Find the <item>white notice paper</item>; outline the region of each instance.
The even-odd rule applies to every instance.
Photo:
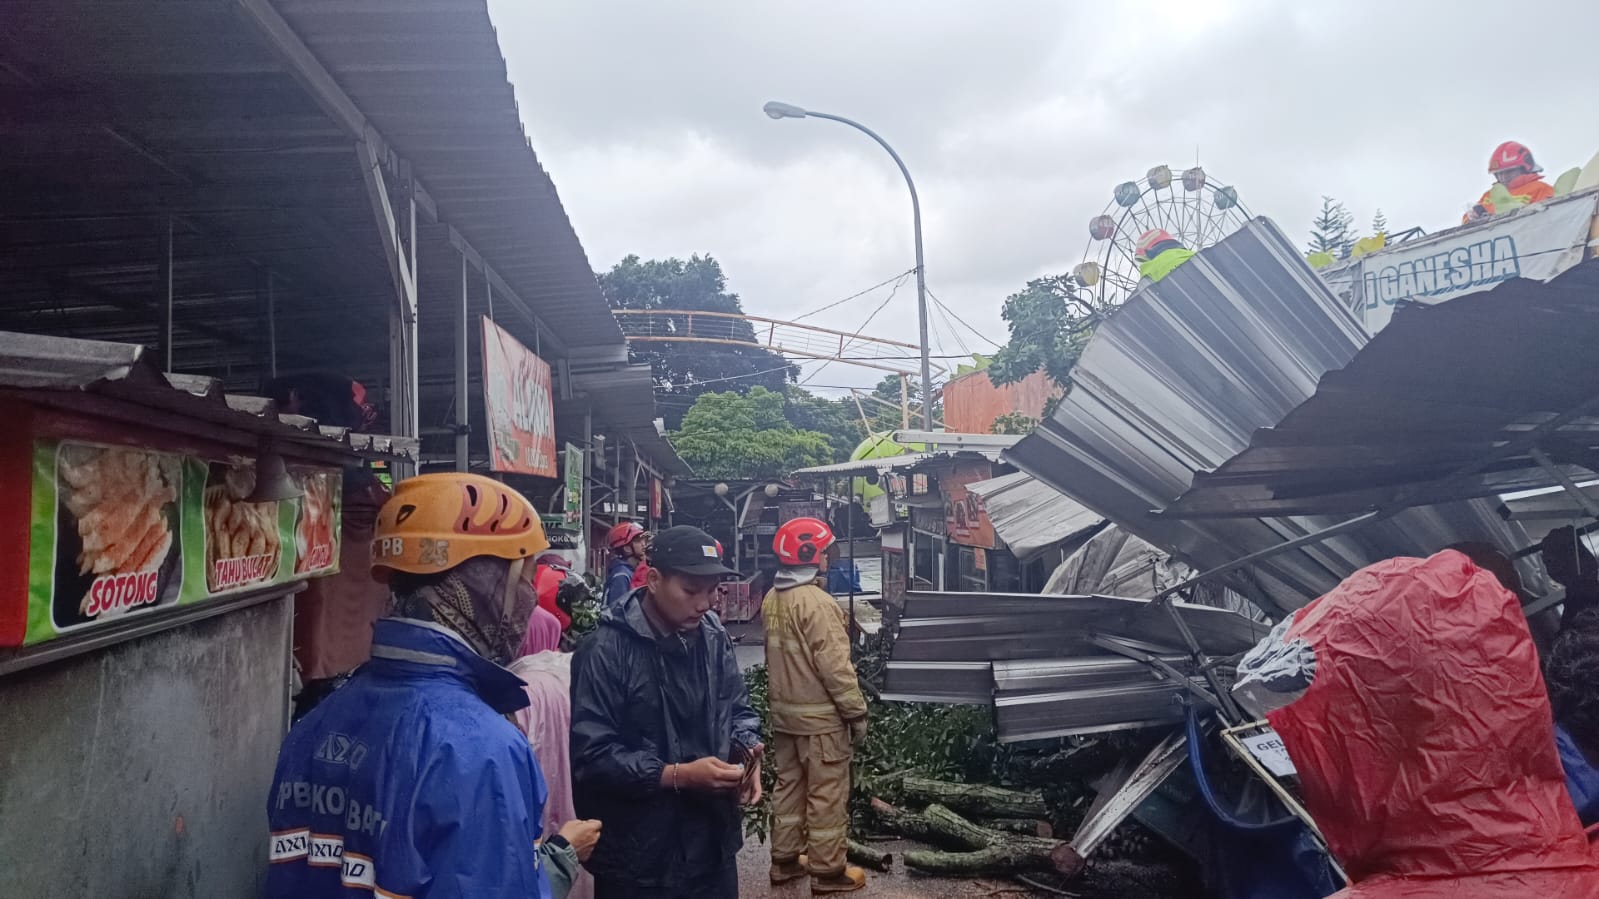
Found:
[[[1269,729],[1260,734],[1241,737],[1241,741],[1254,757],[1276,777],[1297,776],[1297,771],[1279,735],[1273,730]]]

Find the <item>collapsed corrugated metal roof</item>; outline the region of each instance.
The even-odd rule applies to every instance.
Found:
[[[1534,456],[1540,449],[1577,479],[1599,462],[1599,262],[1588,262],[1545,284],[1521,279],[1434,306],[1412,305],[1396,310],[1392,322],[1340,369],[1325,373],[1314,393],[1272,426],[1255,431],[1248,446],[1209,472],[1198,472],[1191,487],[1165,511],[1173,517],[1355,514],[1373,509],[1489,496],[1559,484]]]
[[[793,476],[861,476],[873,473],[907,470],[926,463],[950,459],[979,459],[991,462],[1000,460],[1000,450],[960,450],[916,452],[895,456],[842,462],[794,470]]]
[[[1024,473],[1019,472],[968,484],[967,489],[980,497],[997,534],[1015,555],[1024,559],[1057,544],[1079,536],[1100,526],[1105,521],[1101,516],[1067,497],[1054,488]]]
[[[187,419],[221,426],[213,435],[221,442],[232,442],[253,451],[262,438],[316,452],[375,455],[416,461],[418,441],[389,435],[357,434],[342,428],[320,427],[313,418],[278,413],[275,402],[266,398],[224,394],[219,379],[162,373],[143,346],[79,340],[0,331],[0,388],[32,402],[148,426],[160,422],[160,414],[177,414]]]
[[[1362,328],[1300,257],[1294,245],[1269,220],[1257,219],[1155,284],[1141,289],[1099,329],[1073,370],[1071,387],[1053,415],[1004,458],[1199,570],[1211,569],[1334,523],[1318,518],[1195,520],[1153,516],[1189,488],[1196,472],[1212,469],[1244,448],[1254,430],[1275,424],[1313,393],[1322,374],[1347,364],[1367,339]],[[1364,564],[1400,554],[1423,554],[1460,540],[1484,540],[1511,552],[1526,541],[1518,529],[1500,520],[1487,502],[1418,508],[1356,533],[1284,553],[1254,565],[1230,583],[1270,612],[1298,608]]]
[[[1108,650],[1102,643],[1108,639],[1159,658],[1185,679],[1197,681],[1171,610],[1151,601],[1107,596],[1038,596],[1022,594],[943,593],[908,593],[886,678],[885,699],[994,704],[999,735],[1004,742],[1129,728],[1177,720],[1182,708],[1174,698],[1188,687],[1156,672],[1156,668]],[[1221,656],[1242,653],[1264,636],[1267,627],[1230,611],[1178,603],[1172,605],[1206,653]]]

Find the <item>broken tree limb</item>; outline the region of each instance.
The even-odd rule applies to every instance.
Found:
[[[901,789],[907,800],[923,804],[939,804],[962,813],[983,817],[1020,818],[1043,818],[1049,815],[1041,794],[1035,791],[1019,791],[984,785],[959,784],[908,776],[901,780]]]
[[[847,857],[850,862],[871,868],[878,871],[886,872],[890,870],[892,865],[892,853],[850,840],[847,843]]]
[[[1003,832],[979,826],[943,806],[934,804],[921,813],[908,812],[877,799],[873,799],[872,808],[885,825],[897,829],[905,836],[965,851],[913,851],[905,855],[907,865],[932,874],[960,875],[986,873],[1003,873],[1026,870],[1052,870],[1066,874],[1060,867],[1060,849],[1068,844],[1053,840]]]
[[[1053,839],[1053,827],[1046,821],[1031,819],[999,818],[976,822],[982,826],[999,831],[1033,837],[1049,839]]]
[[[943,846],[961,849],[981,848],[986,842],[974,844],[969,836],[959,833],[950,833],[933,825],[926,815],[899,808],[875,797],[870,803],[873,812],[884,827],[905,837]]]

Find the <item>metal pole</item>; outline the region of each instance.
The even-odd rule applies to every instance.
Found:
[[[899,374],[900,390],[901,416],[902,428],[909,429],[910,425],[910,419],[908,389],[908,377],[903,373]]]
[[[1576,483],[1559,468],[1541,448],[1533,447],[1528,454],[1573,500],[1589,517],[1599,518],[1599,502],[1580,489]]]
[[[174,365],[174,336],[173,332],[174,312],[173,245],[173,219],[168,215],[160,239],[157,282],[159,317],[158,349],[163,372],[172,372]]]
[[[468,354],[468,322],[469,316],[468,273],[468,259],[462,253],[461,262],[461,288],[455,335],[455,459],[457,472],[469,471],[470,443],[469,439]]]
[[[275,294],[275,276],[269,269],[266,279],[266,334],[268,354],[267,360],[270,377],[275,379],[278,375],[277,340]]]
[[[917,286],[921,363],[920,367],[923,393],[923,427],[927,430],[933,430],[931,405],[932,397],[928,320],[926,296],[924,255],[919,197],[911,175],[900,156],[883,138],[866,126],[845,117],[807,110],[806,115],[838,122],[853,127],[869,136],[891,156],[905,179],[912,200],[915,256]]]
[[[850,480],[847,476],[844,481],[845,512],[847,517],[846,538],[849,545],[849,566],[846,570],[845,575],[848,583],[850,628],[852,636],[858,631],[855,606],[856,592],[855,578],[856,570],[856,561],[854,557],[854,508]]]

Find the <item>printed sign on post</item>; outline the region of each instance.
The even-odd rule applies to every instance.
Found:
[[[555,478],[557,473],[550,366],[486,316],[483,320],[483,382],[491,466],[492,470]]]
[[[574,444],[569,443],[565,444],[564,473],[564,523],[570,525],[582,523],[584,515],[584,472],[585,462],[583,451]]]
[[[1242,736],[1240,740],[1253,756],[1273,775],[1277,777],[1297,776],[1297,771],[1280,737],[1274,730],[1268,729],[1264,733],[1246,736]]]

